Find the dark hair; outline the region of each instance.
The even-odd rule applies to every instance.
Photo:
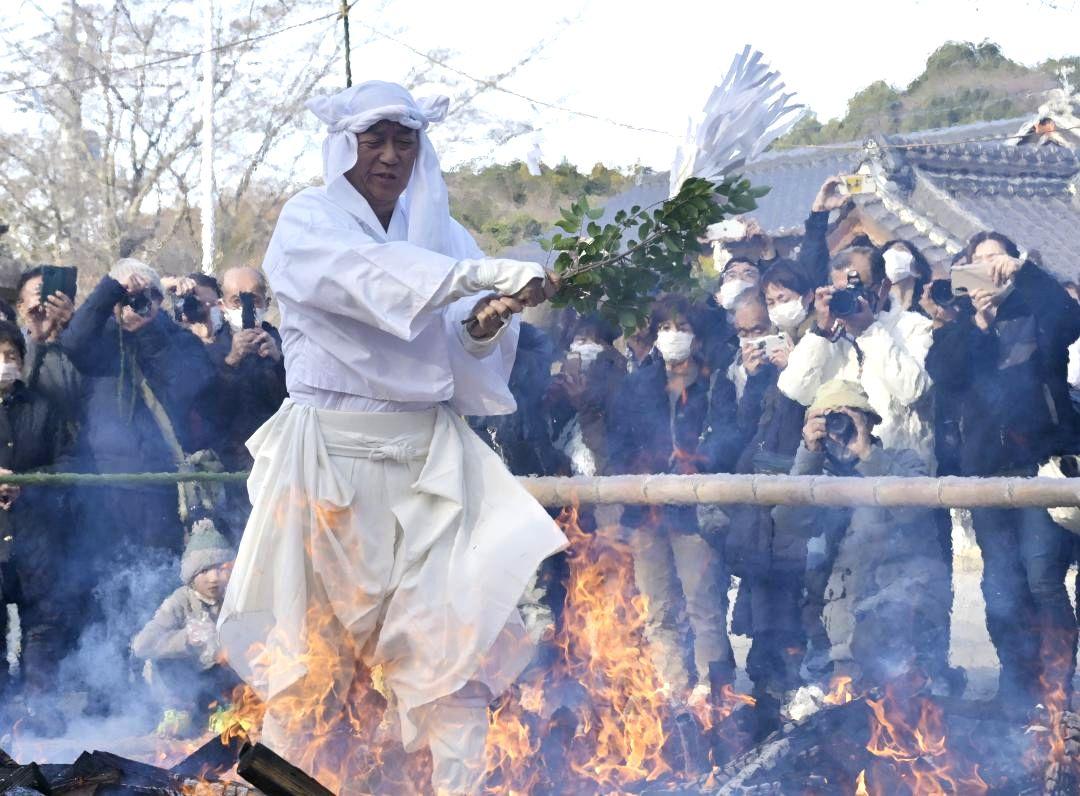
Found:
[[[856,247],[875,248],[873,241],[866,233],[860,233],[853,238],[849,244],[849,247]]]
[[[805,295],[812,290],[812,286],[803,271],[799,269],[796,263],[787,259],[778,259],[762,274],[761,285],[763,289],[771,284],[791,290],[801,295]]]
[[[212,289],[218,298],[221,298],[223,294],[218,281],[215,277],[199,272],[190,273],[188,278],[192,279],[198,286]]]
[[[850,271],[854,257],[861,256],[868,258],[871,268],[871,275],[874,284],[880,284],[886,277],[884,258],[880,250],[875,247],[853,246],[845,249],[834,256],[830,262],[830,271]]]
[[[883,254],[891,248],[895,246],[901,246],[911,254],[913,258],[913,268],[917,281],[925,283],[931,281],[932,277],[932,268],[929,262],[920,250],[909,241],[902,239],[895,239],[887,242],[880,247],[880,250]]]
[[[29,268],[23,271],[19,277],[16,288],[15,296],[20,296],[23,289],[26,284],[33,279],[43,276],[44,264]]]
[[[1005,251],[1010,257],[1019,258],[1020,256],[1019,248],[1011,239],[1000,233],[992,231],[982,231],[975,234],[969,241],[964,250],[965,257],[969,262],[972,261],[975,251],[979,245],[987,241],[994,241],[1000,244]]]
[[[591,332],[596,338],[610,345],[619,337],[621,332],[595,312],[590,314],[580,317],[574,325],[573,336],[587,332]]]
[[[7,322],[13,324],[17,324],[17,315],[15,309],[6,301],[0,298],[0,321]]]
[[[685,296],[668,293],[660,296],[653,303],[650,309],[650,320],[649,327],[650,335],[655,338],[659,328],[662,324],[680,317],[685,318],[694,331],[695,335],[700,336],[702,332],[701,313],[699,308]]]
[[[737,264],[748,264],[760,272],[762,270],[759,263],[756,261],[747,257],[737,256],[728,261],[723,267],[721,271],[721,276],[725,273],[733,266]]]
[[[9,342],[13,344],[19,352],[21,358],[25,359],[26,353],[26,344],[22,332],[15,323],[5,320],[0,320],[0,343]]]

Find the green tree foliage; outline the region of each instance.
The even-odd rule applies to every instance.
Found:
[[[596,164],[589,173],[582,173],[574,166],[565,162],[553,168],[542,165],[540,176],[530,175],[525,164],[516,161],[508,164],[497,164],[476,168],[461,168],[446,174],[450,197],[451,212],[477,239],[480,246],[488,253],[494,253],[527,240],[536,238],[560,218],[559,207],[582,197],[607,198],[628,189],[636,175]]]
[[[675,291],[693,295],[700,291],[695,272],[696,257],[701,251],[701,240],[706,228],[728,217],[754,211],[757,199],[768,193],[768,187],[752,187],[747,179],[728,175],[720,183],[700,178],[686,179],[676,195],[651,207],[617,211],[613,222],[602,226],[597,222],[603,215],[603,207],[591,208],[586,196],[561,210],[561,217],[555,226],[564,231],[540,242],[544,249],[558,253],[553,266],[563,283],[552,303],[557,307],[569,307],[581,314],[596,312],[628,334],[644,324],[652,297],[659,293]]]
[[[946,42],[929,56],[924,71],[903,90],[878,80],[857,93],[849,100],[846,116],[823,123],[811,113],[774,145],[778,148],[860,140],[876,132],[890,134],[1016,117],[1035,112],[1043,100],[1044,92],[1059,85],[1058,72],[1062,66],[1080,67],[1080,58],[1050,59],[1032,68],[1008,59],[996,43]],[[1070,77],[1074,87],[1080,85],[1079,67]]]

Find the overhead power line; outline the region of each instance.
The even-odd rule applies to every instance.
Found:
[[[230,41],[210,48],[180,53],[128,66],[104,70],[106,74],[118,74],[152,68],[203,55],[214,54],[240,46],[268,39],[287,32],[329,19],[338,19],[360,0],[353,0],[344,10],[340,9],[331,13],[312,18],[267,32]],[[59,86],[74,85],[94,80],[97,74],[89,74],[84,76],[35,84],[0,90],[0,96],[47,89]]]

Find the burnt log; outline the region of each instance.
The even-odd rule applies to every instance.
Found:
[[[83,752],[72,764],[61,768],[58,773],[49,775],[49,784],[54,794],[60,794],[83,789],[92,789],[100,786],[120,783],[123,775],[119,769],[105,763],[87,752]]]
[[[0,776],[0,793],[7,793],[12,790],[19,788],[31,790],[47,796],[51,796],[52,791],[48,782],[38,766],[34,762],[14,769],[5,769]]]
[[[12,758],[2,749],[0,749],[0,768],[19,768],[18,763]]]
[[[245,743],[245,737],[235,734],[226,744],[219,736],[215,736],[201,747],[170,770],[172,774],[184,778],[199,778],[214,779],[234,768],[238,762]]]
[[[261,744],[247,744],[241,754],[237,770],[237,774],[268,796],[334,796],[333,792],[324,787],[320,783]]]

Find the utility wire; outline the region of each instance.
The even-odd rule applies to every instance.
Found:
[[[346,8],[257,35],[242,38],[218,45],[212,48],[181,53],[126,67],[119,67],[105,71],[106,74],[117,74],[147,69],[206,54],[220,52],[239,46],[265,40],[283,33],[329,19],[338,19],[360,0],[353,0]],[[97,74],[90,74],[85,76],[0,90],[0,96],[47,89],[59,86],[74,85],[94,80]]]

